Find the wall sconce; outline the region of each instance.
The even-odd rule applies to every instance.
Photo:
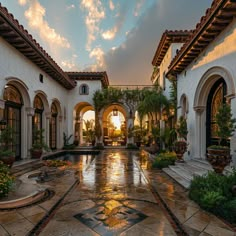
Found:
[[[115,106],[113,109],[113,116],[118,116],[118,110]]]
[[[7,125],[7,124],[6,120],[3,120],[3,118],[0,122],[0,130],[5,130]]]

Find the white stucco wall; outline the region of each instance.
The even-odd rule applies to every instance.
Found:
[[[180,47],[184,44],[180,43],[172,43],[167,51],[167,52],[163,59],[161,64],[160,65],[160,85],[163,89],[164,87],[164,74],[166,74],[168,70],[168,66],[169,66],[172,60],[176,54],[176,50],[181,48]],[[165,79],[165,85],[164,94],[168,99],[170,96],[170,89],[171,83],[166,77]]]
[[[204,75],[208,70],[212,70],[214,75],[214,69],[216,74],[222,69],[223,78],[228,77],[232,78],[233,82],[231,87],[228,86],[228,90],[235,91],[236,77],[236,68],[235,64],[236,58],[236,20],[234,20],[199,56],[178,76],[178,102],[180,106],[180,97],[184,94],[186,94],[189,104],[189,112],[187,115],[188,128],[189,132],[188,137],[189,146],[188,149],[190,153],[190,158],[200,158],[205,159],[206,145],[204,144],[206,135],[203,135],[198,129],[203,130],[207,129],[203,118],[201,123],[201,127],[199,127],[199,121],[195,111],[194,110],[194,99],[199,82]],[[236,145],[235,136],[231,140],[231,148],[233,157],[235,163],[235,155]],[[236,102],[234,96],[231,101],[231,104],[234,117],[236,117]],[[205,107],[203,109],[201,115],[202,117],[206,117]],[[179,108],[178,113],[179,117],[181,114],[181,108]],[[197,142],[200,140],[203,140],[201,145]],[[200,99],[206,99],[205,97]]]
[[[93,81],[77,81],[77,87],[71,90],[67,90],[19,52],[13,47],[0,37],[0,99],[2,102],[4,89],[5,85],[10,82],[16,84],[22,95],[24,102],[21,112],[21,156],[23,158],[29,157],[29,152],[27,151],[31,146],[32,137],[29,138],[29,133],[31,133],[30,126],[32,126],[32,119],[27,116],[29,108],[33,108],[33,104],[34,98],[37,92],[42,92],[45,96],[45,100],[43,118],[43,127],[45,130],[45,135],[48,143],[49,141],[49,126],[50,110],[53,100],[58,101],[61,112],[58,116],[58,122],[60,122],[60,126],[57,131],[60,133],[56,136],[59,140],[57,143],[57,148],[61,148],[63,145],[63,132],[69,135],[73,133],[73,121],[74,123],[73,114],[74,108],[77,103],[85,102],[93,104],[92,98],[95,91],[101,88],[101,80]],[[89,95],[79,95],[79,85],[85,83],[89,86]],[[40,82],[39,78],[39,74],[43,74],[43,83]],[[27,102],[26,96],[29,98]],[[22,93],[23,89],[26,92]]]
[[[81,81],[77,81],[77,86],[72,90],[68,91],[68,104],[67,108],[68,120],[68,134],[73,134],[74,132],[75,112],[75,106],[79,103],[84,103],[82,102],[89,103],[92,107],[93,105],[93,96],[95,92],[95,91],[100,90],[102,89],[102,85],[100,80],[92,80],[94,81],[88,80],[83,80]],[[79,89],[81,84],[87,84],[89,89],[89,94],[87,95],[80,95],[80,93]]]

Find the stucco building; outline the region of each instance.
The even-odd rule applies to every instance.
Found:
[[[14,128],[16,140],[12,147],[16,154],[16,160],[30,157],[30,149],[32,145],[32,132],[35,127],[45,129],[44,133],[46,144],[52,149],[62,148],[63,144],[63,131],[68,135],[73,134],[74,138],[78,134],[82,133],[81,119],[86,111],[94,109],[92,100],[94,92],[108,86],[109,84],[108,77],[106,72],[64,72],[43,48],[42,48],[13,16],[0,4],[0,105],[0,122],[8,124]]]
[[[165,72],[165,76],[172,80],[176,80],[177,84],[178,116],[183,115],[187,118],[188,130],[188,151],[185,155],[185,159],[206,159],[206,148],[218,140],[214,133],[215,127],[215,122],[214,118],[217,111],[217,107],[222,103],[227,102],[231,105],[233,116],[236,117],[236,102],[235,95],[236,73],[235,61],[236,55],[236,3],[232,0],[214,0],[210,8],[206,10],[206,14],[201,19],[184,43],[164,68],[168,68]],[[230,140],[231,153],[233,158],[233,163],[236,164],[236,136],[234,135]],[[164,51],[163,55],[158,65],[160,66],[164,58],[168,56],[168,51]],[[162,45],[162,40],[159,46]]]

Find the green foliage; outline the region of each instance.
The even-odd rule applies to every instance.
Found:
[[[227,140],[232,136],[235,129],[235,125],[236,119],[232,117],[231,109],[230,105],[226,104],[221,105],[219,108],[215,118],[216,119],[216,123],[218,127],[216,133],[219,138],[219,145],[222,143],[224,146],[226,142],[227,144]]]
[[[7,166],[2,162],[0,160],[0,198],[7,196],[7,195],[9,192],[14,182],[14,177],[11,175],[10,174],[8,166]]]
[[[49,150],[49,149],[44,140],[44,129],[38,129],[36,126],[35,129],[33,131],[33,142],[31,150],[43,149],[47,151]]]
[[[216,214],[227,220],[229,222],[233,224],[235,224],[236,222],[236,198],[233,199],[229,201],[227,201],[219,207],[220,208],[215,209],[215,214]]]
[[[12,150],[12,144],[16,143],[15,142],[14,135],[14,130],[9,126],[7,126],[4,130],[0,131],[0,156],[13,156],[15,154]]]
[[[160,169],[168,167],[170,165],[174,165],[176,158],[176,153],[174,152],[164,152],[159,154],[158,154],[153,163],[152,167],[154,168],[158,168]]]
[[[129,143],[128,145],[127,143],[126,149],[129,149],[134,150],[139,149],[135,144]]]
[[[202,204],[201,202],[203,208],[206,209],[213,209],[218,206],[219,206],[225,201],[225,197],[222,194],[222,192],[214,191],[208,191],[210,192],[206,192],[204,196],[203,194],[202,200]]]
[[[182,116],[180,116],[178,122],[176,126],[176,130],[178,137],[182,139],[187,140],[188,129],[187,128],[187,123],[186,118],[185,118]]]
[[[236,171],[234,170],[232,174],[228,175],[229,176],[219,175],[214,172],[210,172],[203,176],[195,176],[191,183],[189,193],[189,197],[200,205],[202,208],[212,212],[220,216],[225,218],[227,220],[232,220],[230,216],[230,204],[236,206],[236,199],[233,193],[232,188],[236,183]],[[233,218],[234,223],[236,223],[236,217]]]

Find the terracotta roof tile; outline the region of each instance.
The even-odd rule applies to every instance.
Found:
[[[197,23],[195,28],[193,32],[189,38],[182,47],[172,61],[169,67],[169,72],[168,70],[167,76],[171,74],[175,75],[182,72],[196,57],[198,57],[201,52],[214,40],[230,23],[236,15],[236,0],[214,0],[211,5],[211,7],[207,9],[205,15],[201,17],[200,22]]]

